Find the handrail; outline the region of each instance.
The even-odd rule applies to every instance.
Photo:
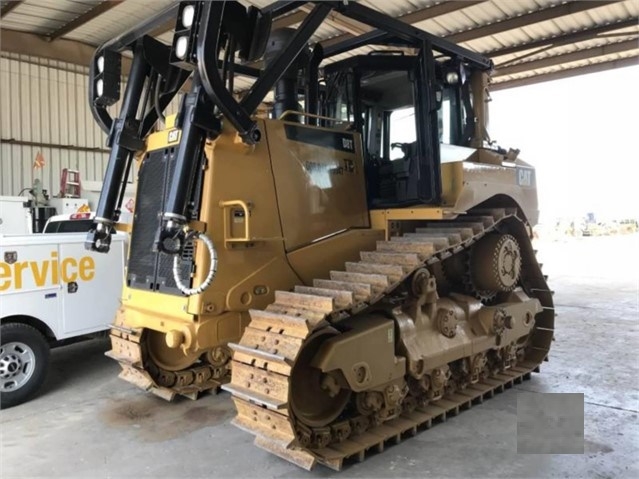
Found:
[[[223,208],[224,220],[224,239],[225,245],[232,243],[244,243],[253,241],[250,234],[250,212],[249,203],[242,200],[230,200],[226,201],[220,201],[219,206]],[[227,213],[230,208],[236,206],[241,207],[244,213],[245,222],[244,229],[244,236],[238,238],[231,236],[231,215]]]

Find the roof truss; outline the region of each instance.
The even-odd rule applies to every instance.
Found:
[[[13,0],[8,2],[4,5],[0,11],[0,18],[3,18],[9,13],[22,3],[22,0]]]
[[[521,52],[550,45],[557,46],[583,41],[602,36],[606,33],[639,26],[639,17],[632,17],[628,19],[597,26],[575,31],[561,35],[554,36],[528,42],[487,52],[484,53],[492,58]]]
[[[639,54],[628,57],[611,61],[599,62],[594,64],[547,73],[530,76],[496,83],[492,84],[490,90],[495,91],[518,87],[531,85],[543,82],[562,79],[582,75],[626,67],[635,66],[639,65]]]
[[[575,1],[545,8],[525,14],[457,33],[444,37],[448,40],[457,43],[461,43],[523,27],[536,23],[550,20],[604,6],[620,0],[608,1],[610,0],[594,0],[592,1]]]
[[[64,25],[60,28],[52,32],[48,37],[49,41],[55,40],[82,26],[93,19],[119,5],[124,0],[108,0],[98,4],[70,22]]]
[[[639,43],[636,37],[635,39],[588,48],[535,60],[523,62],[497,69],[493,77],[497,77],[516,74],[555,66],[594,58],[607,55],[623,53],[633,50],[639,50]]]

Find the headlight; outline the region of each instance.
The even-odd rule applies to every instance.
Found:
[[[98,72],[103,74],[105,61],[104,56],[100,56],[97,60],[97,64]]]
[[[456,72],[448,72],[446,75],[446,82],[451,85],[457,84],[459,80],[459,74]]]
[[[183,10],[181,20],[182,24],[185,28],[189,28],[192,26],[194,19],[195,13],[195,9],[193,5],[187,5]]]
[[[186,56],[188,48],[188,37],[189,36],[186,35],[179,37],[176,43],[175,52],[176,55],[179,59],[184,60]]]
[[[96,83],[96,90],[98,97],[101,97],[103,95],[104,89],[104,83],[102,79],[99,79]]]

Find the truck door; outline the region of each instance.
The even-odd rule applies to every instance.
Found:
[[[52,272],[54,268],[58,253],[56,245],[42,241],[35,235],[27,236],[7,236],[0,239],[0,317],[21,316],[34,317],[45,323],[53,332],[57,338],[62,326],[59,320],[62,308],[60,284],[56,280]]]
[[[106,329],[113,321],[120,302],[123,279],[124,243],[121,239],[114,237],[109,254],[99,254],[85,250],[83,240],[59,244],[60,271],[63,327],[65,337],[94,332]]]

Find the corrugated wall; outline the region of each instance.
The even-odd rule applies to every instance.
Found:
[[[106,136],[94,121],[88,106],[87,96],[88,86],[88,68],[55,61],[20,55],[7,54],[3,52],[0,62],[0,195],[17,195],[25,188],[29,188],[37,177],[51,196],[58,195],[60,188],[60,176],[63,168],[78,169],[83,180],[101,180],[108,160],[108,152],[105,148]],[[34,161],[39,151],[45,157],[45,167],[34,170]],[[178,101],[174,100],[167,113],[175,112]],[[115,105],[111,114],[116,114],[119,105]]]

